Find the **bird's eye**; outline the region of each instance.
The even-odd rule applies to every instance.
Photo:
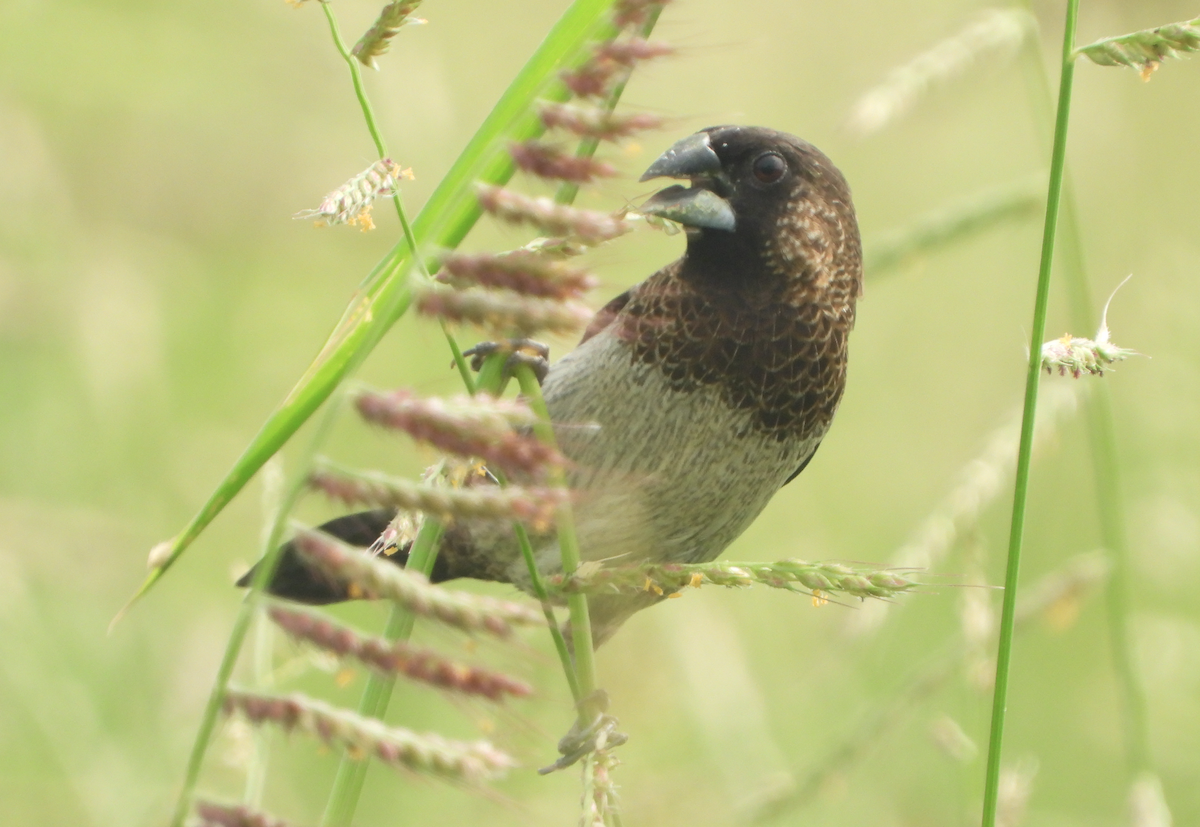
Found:
[[[766,184],[774,183],[781,179],[787,170],[787,163],[779,154],[772,152],[767,152],[755,159],[752,166],[753,173],[757,180]]]

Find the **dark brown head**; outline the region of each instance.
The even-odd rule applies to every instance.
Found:
[[[861,245],[847,181],[827,157],[809,143],[786,133],[759,127],[719,126],[705,129],[676,143],[647,170],[642,180],[660,177],[687,178],[691,187],[671,186],[652,197],[641,209],[684,223],[688,231],[688,251],[681,276],[738,289],[803,282],[807,289],[824,293],[830,302],[850,304],[861,291]]]

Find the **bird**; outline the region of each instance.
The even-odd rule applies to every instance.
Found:
[[[682,181],[651,195],[639,212],[670,219],[685,228],[687,245],[682,256],[608,302],[594,316],[577,347],[550,366],[541,389],[563,453],[572,461],[567,481],[577,494],[574,516],[582,559],[617,563],[701,563],[713,560],[753,522],[774,495],[807,467],[831,424],[846,383],[848,340],[862,288],[862,247],[848,183],[829,158],[810,143],[787,133],[762,127],[726,125],[706,128],[676,142],[649,166],[640,181],[668,178]],[[430,578],[437,582],[466,577],[505,582],[530,591],[530,576],[509,527],[458,520],[448,526]],[[353,590],[310,569],[288,544],[268,590],[279,596],[317,605],[351,598]],[[588,599],[595,643],[606,641],[631,615],[665,597],[649,591],[635,595],[594,595]],[[331,519],[320,528],[354,546],[371,546],[396,514],[388,508]],[[539,571],[562,570],[556,536],[550,530],[533,538]],[[408,554],[402,549],[386,558],[403,565]]]

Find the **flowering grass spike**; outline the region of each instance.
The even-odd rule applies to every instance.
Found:
[[[1130,276],[1119,284],[1105,304],[1100,327],[1094,340],[1068,335],[1042,344],[1041,352],[1041,366],[1048,374],[1057,369],[1060,375],[1070,374],[1075,378],[1080,378],[1084,373],[1101,376],[1113,364],[1132,355],[1139,355],[1136,351],[1118,346],[1110,340],[1110,333],[1106,319],[1109,306],[1118,289],[1129,280]]]
[[[223,805],[211,802],[199,801],[195,805],[195,812],[199,820],[199,827],[292,827],[289,823],[241,805]]]
[[[519,521],[538,530],[544,530],[552,524],[557,508],[569,498],[569,491],[557,488],[525,488],[516,486],[500,487],[491,484],[465,488],[435,486],[373,472],[355,472],[326,465],[314,470],[309,476],[308,485],[348,505],[365,505],[397,508],[407,511],[420,511],[447,522],[457,518]]]
[[[350,748],[363,758],[370,756],[391,765],[460,782],[475,784],[498,777],[516,765],[513,759],[485,741],[466,742],[447,739],[433,733],[418,733],[402,728],[388,726],[378,719],[363,717],[299,694],[284,697],[260,695],[231,689],[225,696],[224,709],[227,715],[239,713],[255,724],[274,723],[289,732],[298,730],[314,736],[328,744],[340,744]]]
[[[799,560],[782,560],[770,563],[737,563],[719,562],[696,564],[649,564],[625,567],[615,566],[585,565],[569,576],[559,574],[546,578],[545,584],[551,594],[587,593],[592,594],[674,593],[686,587],[698,587],[708,584],[729,587],[743,587],[758,584],[821,596],[838,591],[855,597],[887,599],[916,587],[917,583],[901,570],[873,570],[834,563],[811,563]]]
[[[363,64],[378,70],[376,58],[389,50],[392,40],[404,25],[425,23],[424,19],[411,17],[412,12],[420,5],[421,0],[397,0],[386,5],[373,25],[360,39],[352,49],[351,54]]]
[[[327,194],[318,208],[301,211],[292,216],[297,219],[318,219],[318,224],[357,224],[365,231],[375,228],[370,216],[371,203],[378,197],[389,197],[396,194],[399,180],[413,180],[412,170],[403,168],[390,158],[382,158],[337,189]]]
[[[380,672],[403,674],[410,679],[460,693],[482,696],[494,701],[501,701],[507,696],[525,697],[534,691],[529,685],[501,673],[478,668],[450,660],[431,650],[419,648],[400,641],[390,642],[376,637],[364,636],[349,628],[333,622],[322,616],[277,605],[269,609],[270,618],[294,639],[306,641],[341,657],[351,657]]]
[[[468,594],[432,585],[425,576],[363,552],[319,531],[305,528],[293,540],[295,549],[308,561],[337,580],[353,583],[362,595],[388,599],[419,615],[469,633],[482,632],[503,638],[511,635],[515,626],[540,626],[546,623],[545,617],[539,610],[525,604]]]
[[[576,156],[539,141],[527,141],[510,145],[510,154],[519,168],[526,172],[546,179],[567,181],[573,183],[589,183],[598,177],[612,177],[618,173],[611,164],[588,157]]]
[[[1086,56],[1096,64],[1108,66],[1126,66],[1139,70],[1143,80],[1148,80],[1152,74],[1165,59],[1200,50],[1200,17],[1192,20],[1175,23],[1102,40],[1077,49],[1075,54]]]
[[[418,397],[404,389],[388,393],[362,392],[355,399],[356,408],[366,421],[407,432],[414,439],[426,442],[444,451],[463,457],[477,457],[504,470],[531,476],[543,475],[549,466],[564,467],[567,463],[565,457],[530,434],[517,432],[514,428],[532,425],[534,415],[527,407],[515,402],[493,399],[485,394],[448,400]]]
[[[600,108],[576,106],[568,104],[544,103],[539,111],[540,120],[547,129],[560,128],[578,136],[610,141],[616,141],[642,131],[661,128],[665,120],[659,116],[647,113],[616,114]]]
[[[630,232],[633,228],[630,223],[604,213],[570,207],[558,204],[546,197],[531,197],[511,190],[489,185],[480,185],[477,190],[478,201],[485,211],[503,220],[513,223],[528,223],[539,227],[548,235],[567,236],[578,240],[582,243],[592,245],[608,241]]]
[[[893,69],[881,83],[867,92],[854,106],[848,120],[848,128],[862,137],[874,133],[907,112],[930,88],[960,75],[987,56],[1012,53],[1036,27],[1036,21],[1028,11],[1016,8],[994,9],[981,11],[972,22],[955,34],[941,41],[908,62]]]
[[[417,298],[417,311],[424,315],[435,316],[450,321],[476,324],[496,332],[501,336],[515,332],[522,337],[528,337],[543,331],[561,335],[574,333],[583,328],[594,315],[592,309],[582,303],[552,299],[544,299],[507,292],[493,291],[472,288],[463,290],[433,288],[420,293]]]
[[[598,280],[584,269],[570,266],[528,249],[521,249],[499,254],[482,253],[478,254],[450,253],[442,259],[438,280],[455,285],[471,283],[486,287],[499,288],[530,296],[559,299],[578,298],[598,284]]]

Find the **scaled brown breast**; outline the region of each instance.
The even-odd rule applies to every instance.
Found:
[[[799,284],[780,285],[779,295],[764,301],[752,301],[731,291],[722,296],[699,290],[680,277],[681,262],[675,262],[632,291],[615,319],[617,335],[632,345],[632,359],[659,367],[673,390],[686,392],[704,385],[717,385],[729,407],[749,411],[754,428],[781,441],[806,437],[827,427],[839,402],[845,382],[848,331],[853,322],[853,304],[848,314],[813,296]]]

